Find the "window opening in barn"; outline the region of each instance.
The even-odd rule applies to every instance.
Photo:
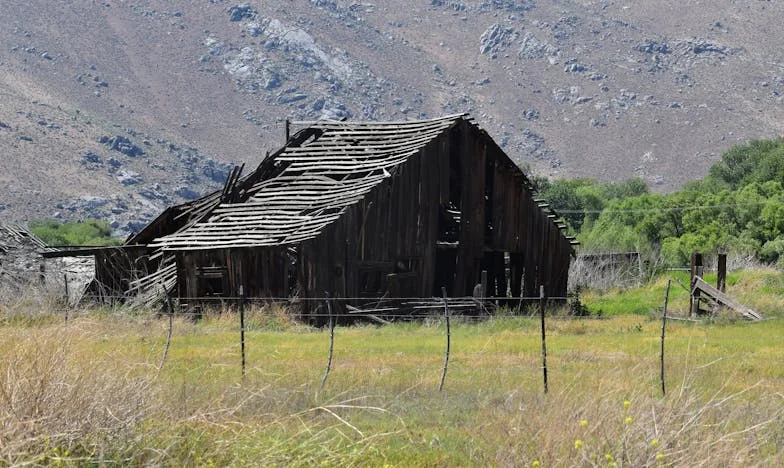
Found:
[[[363,297],[374,297],[379,296],[383,293],[382,288],[382,272],[378,270],[359,270],[360,294]]]
[[[387,290],[387,275],[393,272],[394,266],[392,262],[375,262],[368,261],[357,264],[360,296],[373,298],[382,296]]]
[[[436,254],[435,277],[432,294],[436,297],[440,296],[442,287],[446,288],[449,294],[452,294],[455,281],[456,265],[458,249],[451,247],[445,248],[437,244]]]
[[[400,291],[403,296],[415,296],[419,294],[419,278],[418,274],[421,270],[422,262],[422,258],[417,256],[406,256],[404,257],[398,257],[395,262],[394,274],[399,285]]]
[[[439,242],[444,243],[454,243],[453,247],[457,247],[456,243],[459,241],[459,236],[461,217],[461,213],[451,203],[447,206],[441,206],[439,210]]]
[[[223,297],[227,296],[228,290],[227,271],[226,267],[218,266],[207,266],[203,267],[199,267],[197,271],[198,285],[199,294],[205,297]]]

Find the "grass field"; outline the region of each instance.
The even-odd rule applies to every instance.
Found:
[[[238,319],[228,313],[194,322],[177,318],[167,359],[159,371],[169,322],[152,314],[83,312],[64,324],[56,310],[30,310],[21,305],[0,310],[0,464],[42,464],[287,465],[462,466],[780,466],[784,461],[784,316],[778,312],[781,273],[757,272],[733,276],[730,288],[773,319],[758,324],[721,318],[703,323],[669,322],[666,343],[666,396],[662,396],[659,377],[661,323],[651,311],[664,299],[662,278],[643,289],[584,299],[590,310],[604,309],[602,319],[548,319],[547,361],[550,392],[543,394],[539,321],[533,318],[508,316],[476,324],[453,320],[450,362],[443,392],[437,391],[444,360],[445,326],[439,319],[381,327],[369,326],[340,327],[336,330],[334,362],[324,389],[319,388],[328,356],[329,332],[291,322],[280,310],[252,309],[248,318],[246,378],[241,378]],[[640,303],[650,296],[648,309],[623,313],[621,303]],[[673,288],[674,313],[685,307]]]

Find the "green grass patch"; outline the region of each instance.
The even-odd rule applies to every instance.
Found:
[[[656,316],[661,314],[664,302],[667,282],[671,280],[668,309],[670,314],[677,316],[688,316],[689,298],[689,272],[675,271],[662,275],[647,285],[635,288],[612,290],[604,294],[592,291],[586,291],[581,294],[581,299],[592,315],[603,316],[611,316],[631,314]],[[727,294],[734,297],[743,304],[755,309],[766,317],[784,317],[784,272],[771,269],[768,270],[744,270],[727,273]],[[716,285],[716,273],[709,273],[703,278],[710,284]]]
[[[209,316],[198,322],[177,318],[167,359],[159,371],[169,321],[151,314],[76,313],[66,326],[60,321],[0,322],[0,464],[92,464],[324,466],[532,466],[605,466],[780,465],[784,460],[784,321],[777,317],[759,323],[731,320],[668,323],[665,347],[666,397],[661,394],[659,371],[661,321],[647,312],[621,314],[621,305],[601,319],[547,318],[547,362],[549,393],[543,394],[540,322],[534,317],[499,317],[475,324],[456,319],[451,330],[451,354],[443,392],[438,392],[446,342],[444,322],[439,319],[380,327],[368,325],[336,328],[333,366],[324,388],[320,387],[328,356],[329,332],[295,323],[279,310],[248,309],[247,373],[241,377],[238,317],[232,312]],[[765,302],[760,290],[781,291],[780,272],[734,273],[729,291]],[[584,300],[589,304],[629,304],[632,300],[662,302],[666,277],[642,288]],[[673,288],[675,307],[685,299]]]

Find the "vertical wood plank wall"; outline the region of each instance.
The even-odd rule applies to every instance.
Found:
[[[294,289],[302,298],[322,297],[326,291],[335,298],[355,298],[393,292],[402,297],[425,297],[440,289],[435,277],[454,279],[449,295],[460,296],[470,295],[479,281],[482,264],[492,265],[496,276],[503,276],[503,254],[510,254],[511,293],[528,297],[538,296],[538,287],[543,284],[549,297],[565,296],[572,248],[569,241],[537,203],[527,187],[523,173],[487,135],[469,122],[461,119],[452,130],[435,139],[405,162],[390,171],[391,175],[317,236],[296,246],[188,252],[177,254],[180,290],[199,297],[196,274],[198,265],[221,265],[226,266],[232,290],[243,284],[247,295],[285,297]],[[443,230],[438,217],[451,203],[460,211],[459,245],[453,246],[437,245]],[[436,260],[438,248],[457,248],[452,272],[439,272]],[[287,248],[296,247],[296,285],[289,284]],[[318,314],[322,304],[317,301],[303,301],[303,314]],[[494,291],[506,294],[505,276]],[[370,277],[380,290],[367,290]]]

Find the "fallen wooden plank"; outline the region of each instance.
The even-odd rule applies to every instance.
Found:
[[[761,314],[739,303],[726,294],[720,291],[703,280],[703,279],[695,275],[692,290],[692,295],[698,291],[703,294],[716,303],[731,309],[739,313],[748,319],[757,321],[762,319]]]

